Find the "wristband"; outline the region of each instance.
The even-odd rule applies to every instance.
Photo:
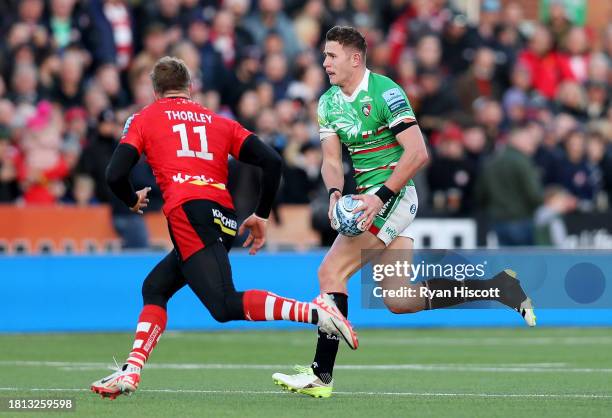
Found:
[[[331,195],[337,191],[338,192],[342,193],[340,189],[333,187],[329,189],[328,194],[329,192],[329,197],[331,197]]]
[[[395,193],[383,184],[375,193],[375,195],[379,197],[383,203],[383,204],[387,202],[397,194]]]

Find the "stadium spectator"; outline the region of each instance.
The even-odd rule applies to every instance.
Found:
[[[596,207],[600,210],[607,210],[610,206],[610,200],[612,197],[612,156],[610,152],[610,144],[600,132],[596,131],[592,131],[587,134],[587,142],[586,149],[588,164],[591,168],[595,183],[599,185],[600,194],[596,197]]]
[[[528,246],[534,244],[534,233],[533,218],[536,208],[541,204],[542,198],[540,181],[536,167],[531,158],[536,150],[537,141],[530,132],[524,129],[520,129],[512,132],[507,146],[489,162],[485,164],[481,175],[478,179],[475,191],[476,203],[486,214],[497,236],[498,243],[503,246]]]
[[[255,90],[257,83],[257,77],[261,68],[261,52],[259,48],[245,48],[238,57],[234,71],[227,74],[227,79],[223,87],[221,94],[221,103],[228,106],[235,114],[236,112],[238,103],[242,95],[248,90]]]
[[[568,232],[561,216],[576,209],[576,198],[559,186],[549,186],[544,191],[543,204],[537,209],[534,217],[535,229],[535,244],[542,246],[552,246],[558,248],[564,248],[567,233]]]
[[[553,45],[555,49],[559,49],[563,44],[565,37],[572,27],[572,23],[568,15],[566,7],[563,0],[550,0],[549,5],[547,26],[552,35]]]
[[[427,176],[429,191],[432,199],[431,206],[435,213],[452,216],[464,216],[468,214],[472,205],[472,190],[475,177],[475,168],[473,162],[466,158],[463,143],[463,133],[460,127],[449,121],[439,135],[434,151],[435,157],[427,169]]]
[[[589,80],[585,84],[587,100],[585,112],[587,119],[590,120],[602,119],[606,117],[606,112],[610,105],[610,94],[609,96],[610,89],[607,83],[599,81]]]
[[[64,201],[64,203],[71,204],[81,207],[85,207],[99,203],[95,197],[95,183],[93,179],[86,175],[76,175],[72,187],[70,194]]]
[[[53,108],[49,102],[43,101],[38,104],[35,114],[28,119],[19,144],[22,152],[17,161],[18,180],[23,193],[23,199],[26,204],[54,204],[65,194],[64,180],[69,174],[69,169],[61,153],[62,139],[61,135],[62,129],[62,118],[58,110]]]
[[[471,109],[475,100],[482,97],[499,100],[501,97],[501,86],[496,77],[495,53],[491,49],[485,48],[481,48],[476,51],[474,60],[468,71],[459,78],[456,83],[456,88],[457,94],[460,100],[460,105],[462,109]]]
[[[555,105],[557,108],[555,113],[564,113],[572,116],[579,122],[583,123],[587,121],[586,104],[586,97],[584,89],[579,83],[571,81],[566,81],[560,84],[557,92]]]
[[[77,0],[50,0],[50,12],[46,24],[48,28],[51,40],[53,46],[59,50],[63,50],[70,45],[79,44],[83,45],[85,42],[84,36],[85,32],[83,25],[89,19],[79,19],[80,11],[74,9],[77,4]]]
[[[86,3],[86,11],[89,19],[91,19],[90,34],[90,49],[92,56],[93,62],[95,66],[109,63],[117,64],[122,71],[126,69],[132,57],[133,49],[133,36],[131,26],[132,23],[130,14],[126,4],[121,0],[92,0]]]
[[[28,64],[20,64],[15,67],[13,74],[11,86],[11,94],[7,97],[14,103],[18,105],[23,103],[35,106],[41,99],[38,87],[38,73],[34,65]]]
[[[88,126],[87,121],[87,113],[85,109],[78,107],[69,109],[65,112],[64,119],[64,126],[62,150],[65,161],[71,171],[76,167],[82,151],[82,147],[87,141]]]
[[[297,38],[291,21],[282,9],[283,4],[281,0],[258,0],[258,6],[253,13],[244,20],[244,26],[251,34],[256,44],[262,45],[266,37],[270,32],[274,32],[278,34],[282,40],[284,45],[284,50],[289,60],[294,59],[302,46],[299,43]]]
[[[577,124],[576,120],[568,114],[560,114],[553,119],[545,128],[542,139],[534,156],[534,160],[540,171],[542,184],[545,186],[556,182],[556,168],[563,156],[561,147],[562,139],[566,137],[570,131],[576,128]]]
[[[444,120],[449,118],[454,114],[458,113],[458,109],[460,109],[458,100],[452,88],[444,82],[442,74],[438,70],[432,69],[426,69],[421,71],[418,77],[421,88],[421,93],[418,110],[420,115],[420,125],[428,137],[434,130],[441,128]]]
[[[503,142],[503,137],[502,124],[504,115],[500,103],[494,100],[484,98],[480,98],[474,102],[473,111],[474,120],[483,128],[487,139],[487,143],[485,148],[485,152],[490,153],[496,146],[498,142]]]
[[[481,2],[480,15],[477,28],[478,37],[480,38],[480,45],[482,46],[491,48],[495,43],[495,29],[499,26],[501,15],[501,5],[499,0],[484,0]]]
[[[200,67],[197,72],[202,84],[202,90],[207,93],[212,92],[218,93],[221,88],[223,80],[222,78],[224,73],[222,57],[220,53],[214,47],[210,39],[210,26],[200,14],[195,14],[188,24],[187,40],[193,44],[200,56]]]
[[[581,130],[577,129],[570,132],[564,140],[564,153],[562,158],[558,160],[554,170],[555,174],[555,182],[563,187],[578,199],[578,208],[587,211],[592,210],[595,206],[595,197],[598,191],[599,182],[593,171],[594,167],[588,163],[586,145],[586,136]]]
[[[583,83],[588,79],[588,68],[590,59],[589,42],[585,29],[581,27],[572,27],[565,38],[563,51],[559,56],[559,61],[563,78]]]
[[[293,157],[285,166],[283,172],[283,177],[284,181],[281,190],[281,194],[280,201],[283,203],[296,204],[307,204],[314,200],[317,193],[323,185],[320,168],[322,160],[322,156],[320,147],[312,142],[304,142],[299,147],[298,151]],[[297,129],[304,129],[303,125]]]
[[[153,20],[152,23],[148,23],[144,30],[143,41],[143,48],[136,56],[129,70],[131,74],[139,71],[142,67],[150,71],[155,61],[165,54],[168,46],[172,43],[164,25]]]
[[[96,70],[95,81],[102,89],[104,93],[108,98],[112,107],[121,109],[130,105],[130,98],[126,91],[123,88],[120,77],[119,67],[111,63],[100,65]]]
[[[286,98],[290,81],[288,73],[288,65],[287,58],[282,54],[277,53],[266,56],[264,63],[263,75],[268,82],[270,82],[273,89],[273,97],[275,103],[282,99]]]
[[[551,35],[548,29],[545,26],[537,25],[529,41],[528,47],[520,53],[518,59],[520,64],[527,68],[530,74],[534,89],[543,96],[549,99],[554,97],[561,78],[560,68],[557,56],[553,51],[553,43]]]
[[[442,49],[440,41],[438,37],[434,35],[424,35],[418,42],[415,49],[416,51],[415,57],[417,64],[417,70],[435,70],[439,69],[442,56]]]
[[[17,180],[17,173],[15,165],[15,159],[17,151],[16,148],[11,145],[10,140],[11,135],[9,129],[0,125],[0,203],[14,202],[19,195],[19,186]]]
[[[463,134],[463,141],[466,158],[469,160],[476,171],[475,178],[478,174],[486,156],[485,152],[486,142],[486,136],[483,128],[477,125],[472,124],[465,128]]]
[[[83,101],[84,91],[84,82],[83,78],[85,69],[85,53],[81,50],[71,49],[63,53],[60,64],[59,73],[55,79],[50,92],[50,98],[54,103],[58,104],[63,108],[67,108],[75,106],[80,106]]]
[[[444,66],[453,76],[461,74],[469,67],[469,56],[472,56],[479,43],[478,37],[474,29],[468,24],[466,15],[460,14],[456,14],[445,26],[442,36],[442,55],[441,59]]]

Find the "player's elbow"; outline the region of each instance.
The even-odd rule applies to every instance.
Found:
[[[105,172],[105,180],[107,184],[108,185],[112,187],[114,185],[121,181],[121,176],[116,169],[115,170],[111,164],[109,164],[106,169]]]
[[[266,170],[270,172],[278,173],[279,176],[282,170],[282,159],[280,155],[276,152],[272,153],[270,153],[266,164]]]
[[[415,154],[414,158],[415,158],[418,164],[419,168],[424,167],[425,165],[429,163],[430,159],[429,154],[426,147],[423,145]]]

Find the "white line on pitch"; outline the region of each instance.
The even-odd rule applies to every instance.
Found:
[[[612,344],[612,337],[606,336],[567,337],[561,336],[539,337],[437,337],[421,336],[415,334],[409,337],[364,337],[363,340],[367,340],[367,344],[371,346],[395,346],[414,345],[418,346],[443,345],[477,346],[520,345],[563,345],[574,346]],[[205,334],[192,334],[173,331],[163,335],[165,339],[203,340],[226,341],[244,340],[243,336],[235,336],[231,334],[217,335],[213,333]],[[296,346],[312,345],[314,340],[310,336],[276,335],[271,335],[265,337],[267,341],[282,340],[284,344]],[[255,336],[247,336],[247,338],[255,338]]]
[[[384,392],[340,391],[334,393],[335,395],[360,396],[393,396],[436,397],[484,397],[488,398],[492,397],[505,398],[552,398],[569,399],[573,398],[580,399],[612,399],[612,395],[598,394],[508,394],[486,393],[447,393],[425,392]],[[281,395],[290,394],[289,392],[275,391],[239,390],[211,390],[189,389],[142,389],[138,392],[161,393],[194,394],[219,394],[232,395],[255,394],[266,394]],[[89,389],[81,388],[30,388],[0,387],[0,391],[9,392],[21,391],[26,392],[80,392],[89,391]]]
[[[477,372],[500,373],[544,373],[548,372],[565,373],[612,373],[612,368],[586,368],[566,367],[564,363],[519,363],[517,364],[391,364],[369,365],[337,365],[336,369],[353,371],[357,370],[374,371],[379,370],[392,371],[411,370],[415,371],[448,372]],[[181,370],[282,370],[292,367],[284,364],[243,364],[189,363],[151,363],[147,365],[147,369]],[[38,367],[42,366],[59,368],[72,371],[104,370],[109,368],[109,364],[100,362],[71,362],[49,361],[0,361],[0,366],[25,366]]]

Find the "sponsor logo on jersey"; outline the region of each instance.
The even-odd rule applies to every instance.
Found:
[[[398,196],[394,196],[385,203],[378,213],[377,217],[378,216],[385,218],[387,217],[397,197]]]
[[[121,136],[122,138],[126,136],[130,126],[136,114],[132,114],[126,121]]]
[[[382,126],[375,131],[373,130],[363,131],[362,133],[362,137],[365,139],[372,135],[378,135],[380,134],[387,129],[388,129],[387,126]]]
[[[409,108],[407,101],[399,88],[396,87],[388,90],[382,93],[382,96],[386,103],[392,113],[399,111],[400,109]]]
[[[226,187],[223,183],[219,183],[214,180],[203,175],[192,175],[177,173],[172,178],[174,182],[182,184],[187,182],[188,183],[201,186],[211,186],[217,188],[224,191]]]
[[[360,99],[359,103],[370,102],[374,100],[369,96],[365,96],[364,98]]]
[[[417,208],[416,204],[412,204],[410,207],[410,212],[411,214],[415,214],[417,210]]]
[[[214,223],[220,226],[221,230],[225,233],[232,236],[236,236],[237,225],[237,221],[234,219],[226,217],[220,210],[216,209],[212,209],[212,214],[214,218]]]
[[[388,226],[386,227],[385,228],[385,233],[388,234],[391,239],[395,239],[396,238],[398,234],[396,230]]]
[[[361,109],[364,115],[367,117],[370,115],[372,106],[371,105],[370,103],[367,103],[363,105]]]

